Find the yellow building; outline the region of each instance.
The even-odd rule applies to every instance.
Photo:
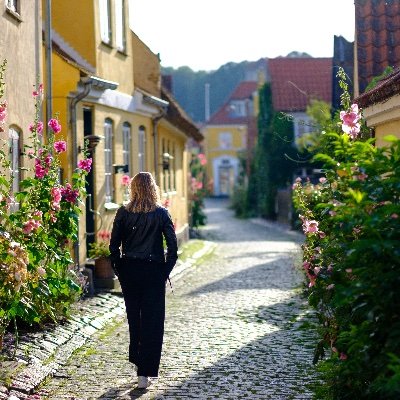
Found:
[[[0,64],[5,58],[7,62],[5,76],[6,91],[1,101],[7,101],[7,116],[3,130],[12,134],[12,143],[10,155],[11,166],[14,176],[14,184],[13,191],[19,191],[19,182],[23,177],[19,168],[27,166],[21,164],[20,154],[24,145],[28,144],[27,139],[30,133],[28,129],[29,124],[33,122],[35,108],[32,93],[42,70],[42,58],[41,35],[42,31],[41,18],[41,5],[40,0],[27,1],[21,9],[21,1],[1,1],[0,9],[1,13],[0,20],[1,29],[0,40]]]
[[[52,41],[55,45],[53,51],[53,110],[59,112],[61,121],[68,129],[68,141],[73,148],[65,162],[65,178],[70,176],[82,154],[85,140],[89,141],[93,159],[92,170],[88,176],[86,209],[80,221],[79,246],[76,250],[76,261],[85,264],[90,243],[96,240],[96,234],[101,230],[110,231],[116,210],[127,198],[126,188],[122,184],[122,176],[127,175],[132,176],[141,171],[152,171],[161,188],[163,201],[168,200],[170,211],[176,226],[178,236],[183,240],[188,237],[187,194],[187,157],[185,144],[189,134],[168,120],[169,102],[161,97],[161,71],[159,58],[129,29],[128,16],[128,1],[114,0],[68,1],[52,0]],[[164,159],[168,153],[168,169]],[[163,178],[168,173],[168,179]]]
[[[256,114],[257,116],[258,83],[254,81],[247,81],[240,83],[228,100],[205,124],[202,129],[205,139],[205,149],[207,160],[207,178],[210,184],[213,196],[231,196],[238,178],[240,170],[240,165],[239,152],[245,153],[253,147],[256,135]],[[248,153],[244,156],[248,158]]]
[[[383,138],[388,135],[394,135],[400,139],[400,96],[399,92],[400,84],[400,69],[398,68],[391,74],[381,80],[376,87],[364,93],[354,100],[362,110],[368,127],[373,128],[376,139],[376,146],[386,146],[389,144]]]

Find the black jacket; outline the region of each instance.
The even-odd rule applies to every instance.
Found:
[[[128,212],[124,205],[118,209],[114,220],[109,248],[111,253],[110,258],[113,263],[117,263],[120,258],[137,259],[165,263],[166,270],[165,271],[167,279],[177,260],[177,240],[172,220],[168,211],[162,207],[157,207],[155,211],[143,213]],[[167,247],[167,253],[165,258],[163,243],[163,235],[165,239]]]

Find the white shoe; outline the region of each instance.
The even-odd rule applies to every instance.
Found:
[[[138,376],[138,383],[137,388],[140,389],[144,389],[150,386],[151,385],[151,381],[148,377],[144,376]]]

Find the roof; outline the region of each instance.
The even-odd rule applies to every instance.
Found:
[[[182,108],[172,95],[166,88],[162,87],[161,92],[161,98],[169,103],[166,114],[165,119],[178,128],[189,137],[193,138],[195,141],[200,142],[204,139],[204,137],[199,129]]]
[[[362,108],[364,108],[374,104],[388,100],[391,97],[400,93],[400,68],[397,68],[394,72],[380,80],[375,87],[357,97],[354,101],[356,103]]]
[[[86,73],[91,73],[92,75],[96,71],[94,67],[87,61],[72,47],[65,41],[59,33],[52,29],[52,49],[56,52],[67,61],[74,65],[78,68]]]
[[[331,104],[332,92],[332,58],[294,58],[278,57],[280,58],[269,59],[269,67],[273,105],[275,111],[305,111],[311,99],[320,99]]]
[[[247,124],[248,120],[248,117],[236,117],[232,114],[232,110],[230,104],[232,101],[239,100],[251,99],[253,95],[258,89],[258,83],[253,81],[243,81],[236,87],[230,96],[228,100],[211,116],[210,120],[205,122],[205,124],[227,125],[232,124]]]
[[[384,71],[387,66],[395,67],[400,65],[400,2],[391,0],[355,0],[355,21],[357,36],[357,52],[359,84],[360,92],[364,91],[366,87],[373,77],[378,76]]]

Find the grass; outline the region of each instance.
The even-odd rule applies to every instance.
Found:
[[[204,241],[199,239],[191,239],[181,245],[178,252],[179,254],[179,260],[183,261],[183,262],[192,257],[196,252],[201,250],[205,245]]]

